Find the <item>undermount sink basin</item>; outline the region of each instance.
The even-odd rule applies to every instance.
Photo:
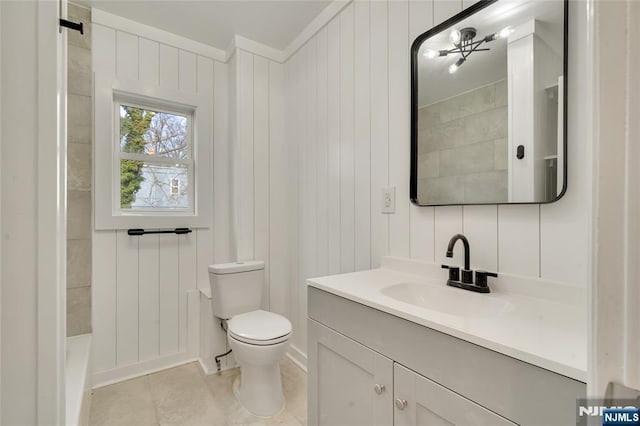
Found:
[[[413,283],[401,283],[388,286],[381,289],[381,293],[388,297],[408,304],[451,315],[463,317],[496,317],[504,314],[512,309],[512,304],[507,301],[496,298],[486,294],[473,293],[465,290],[448,287],[439,287],[434,285]]]

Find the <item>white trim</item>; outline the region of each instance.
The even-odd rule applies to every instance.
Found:
[[[144,24],[94,8],[92,8],[92,23],[100,25],[131,34],[156,41],[188,51],[222,62],[227,62],[227,56],[225,51],[212,46],[189,39],[161,29]]]
[[[193,362],[198,361],[198,358],[187,352],[182,352],[147,361],[139,362],[129,365],[115,368],[110,370],[94,373],[92,376],[93,389],[95,389],[134,378],[164,370]]]
[[[92,8],[92,23],[163,43],[213,59],[227,64],[233,56],[236,49],[241,49],[251,53],[279,63],[284,63],[318,32],[325,26],[349,4],[354,0],[334,0],[315,17],[296,37],[283,51],[267,45],[235,34],[226,50],[195,41],[179,35],[94,8]]]
[[[84,334],[66,338],[68,354],[66,377],[66,426],[72,426],[87,425],[90,408],[91,394],[90,390],[91,388],[90,382],[92,338],[92,334]]]
[[[1,390],[2,386],[2,340],[3,340],[2,336],[1,317],[2,319],[1,306],[2,304],[0,300],[0,423],[2,419],[2,394]],[[2,294],[2,257],[2,252],[1,248],[2,244],[0,244],[0,294]],[[4,235],[2,232],[2,210],[1,206],[2,202],[1,189],[0,190],[0,235]],[[0,49],[2,46],[1,37],[2,9],[2,5],[0,5]],[[0,90],[0,128],[1,126],[2,109],[1,107],[3,98]],[[2,81],[2,54],[0,54],[0,86]],[[2,147],[2,133],[0,130],[0,147]],[[2,186],[1,172],[0,174],[0,189]],[[2,164],[1,157],[0,153],[0,164]]]
[[[289,350],[286,355],[290,359],[300,368],[307,373],[307,354],[295,346],[296,345],[291,344]]]
[[[213,363],[208,363],[200,357],[198,360],[200,366],[204,374],[208,376],[215,374],[218,372]],[[239,367],[236,363],[229,365],[221,366],[220,372],[231,370]]]
[[[333,0],[321,13],[317,15],[283,51],[282,60],[281,62],[285,62],[294,54],[309,40],[326,25],[348,5],[354,0]]]
[[[39,424],[65,424],[66,301],[66,111],[66,32],[58,31],[59,2],[38,2],[37,9],[38,34],[37,39],[38,82],[37,97],[37,292],[37,419]],[[66,0],[60,2],[61,13],[66,13]]]
[[[94,138],[95,142],[94,171],[95,192],[94,197],[94,208],[95,230],[104,230],[138,228],[190,227],[197,228],[209,228],[212,209],[210,171],[206,163],[210,157],[212,146],[210,99],[205,94],[193,94],[128,80],[119,79],[97,72],[94,77]],[[143,100],[147,98],[152,105],[166,104],[185,107],[192,111],[193,127],[193,151],[192,158],[195,163],[195,172],[193,178],[194,189],[193,212],[155,213],[134,211],[125,214],[114,205],[115,193],[120,189],[116,183],[116,174],[119,169],[119,159],[114,152],[115,112],[114,96],[120,99],[134,97]]]
[[[235,35],[227,53],[227,60],[231,58],[235,49],[241,49],[253,54],[264,57],[279,63],[285,62],[284,51],[276,49],[262,43],[237,35]]]

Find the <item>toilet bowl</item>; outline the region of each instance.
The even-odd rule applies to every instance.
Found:
[[[215,316],[227,320],[227,340],[240,367],[240,384],[234,391],[239,400],[248,411],[257,416],[268,417],[275,415],[283,409],[285,403],[283,394],[279,364],[287,350],[292,327],[290,321],[281,315],[260,309],[264,274],[264,261],[248,261],[208,266],[212,295],[212,309]]]
[[[273,416],[282,410],[285,404],[282,388],[279,362],[283,359],[289,344],[289,336],[291,332],[291,323],[281,315],[261,310],[257,310],[236,316],[229,320],[227,334],[229,344],[240,367],[241,375],[239,386],[236,390],[238,399],[247,410],[255,415],[265,417]]]

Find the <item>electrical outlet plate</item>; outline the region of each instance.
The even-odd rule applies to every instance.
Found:
[[[395,187],[383,187],[381,197],[381,212],[386,214],[395,213]]]

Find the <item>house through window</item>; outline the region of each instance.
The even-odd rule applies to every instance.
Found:
[[[116,110],[118,115],[119,129],[118,149],[119,153],[119,206],[122,211],[172,211],[193,212],[193,171],[194,167],[192,133],[192,114],[165,110],[148,106],[118,102]]]

